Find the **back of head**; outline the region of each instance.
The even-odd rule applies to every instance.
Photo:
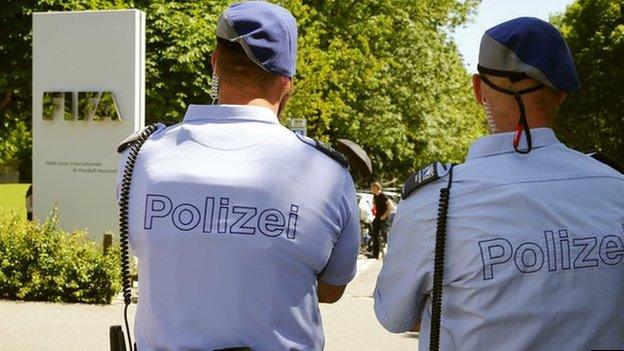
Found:
[[[577,92],[580,88],[573,59],[569,47],[557,29],[547,22],[531,17],[521,17],[500,24],[486,31],[481,40],[478,69],[479,75],[473,77],[476,99],[485,106],[492,132],[515,132],[513,144],[516,151],[523,154],[530,152],[532,147],[530,129],[540,127],[550,127],[559,106],[565,98],[567,92]],[[526,134],[527,149],[520,149],[519,145],[522,131]],[[488,87],[484,89],[481,83]]]
[[[234,84],[240,89],[245,90],[262,91],[271,90],[280,80],[280,76],[271,73],[261,68],[250,59],[239,44],[218,37],[217,40],[216,52],[219,58],[218,63],[215,68],[215,72],[223,84]]]
[[[225,103],[242,104],[258,98],[268,101],[272,105],[279,105],[278,110],[282,109],[291,89],[291,80],[296,72],[297,38],[297,24],[293,16],[283,7],[264,1],[246,1],[233,4],[222,13],[217,22],[217,47],[212,59],[213,69],[219,78],[220,87],[219,100],[226,99]]]
[[[547,22],[536,18],[528,17],[521,17],[500,24],[489,29],[483,35],[480,46],[478,67],[479,73],[508,78],[513,82],[519,81],[526,78],[531,78],[551,89],[556,91],[575,92],[581,89],[576,72],[575,65],[569,47],[557,29]]]
[[[380,182],[376,181],[372,182],[371,181],[370,187],[371,191],[376,194],[377,192],[381,192],[383,189],[383,188]]]

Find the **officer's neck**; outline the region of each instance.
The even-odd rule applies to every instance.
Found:
[[[515,132],[517,128],[518,122],[517,118],[514,120],[510,119],[496,123],[494,129],[490,129],[490,134],[495,134]],[[552,129],[554,124],[550,121],[544,120],[532,120],[528,122],[530,129],[543,128],[548,128]]]
[[[492,116],[492,122],[490,126],[491,130],[490,131],[491,134],[497,134],[502,133],[515,132],[518,125],[519,119],[517,110],[511,110],[503,115],[496,115]],[[553,128],[555,116],[552,112],[548,112],[535,110],[529,110],[526,115],[528,124],[531,129],[540,128]]]
[[[221,89],[219,96],[219,104],[236,105],[256,106],[270,108],[277,116],[279,108],[279,99],[274,99],[270,97],[260,96],[256,94],[246,94],[240,91],[234,91],[227,89]]]

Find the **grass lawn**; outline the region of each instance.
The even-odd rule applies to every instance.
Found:
[[[28,188],[31,184],[0,184],[0,210],[7,211],[12,211],[17,213],[25,218],[26,214],[25,203],[25,195]]]

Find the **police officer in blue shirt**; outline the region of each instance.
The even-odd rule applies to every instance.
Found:
[[[295,18],[283,8],[261,0],[233,4],[218,18],[217,45],[212,57],[217,105],[190,105],[182,123],[171,127],[158,126],[149,137],[139,134],[122,143],[120,149],[124,154],[120,174],[127,173],[126,162],[135,163],[130,182],[120,181],[120,193],[129,192],[128,226],[131,245],[138,258],[140,277],[135,332],[139,350],[208,350],[245,347],[255,350],[322,350],[324,341],[318,302],[333,303],[341,297],[346,285],[355,275],[359,241],[359,223],[354,185],[343,156],[313,140],[298,136],[279,124],[278,117],[292,88],[297,48],[297,28]],[[128,153],[142,143],[137,157]]]
[[[505,22],[486,31],[481,42],[478,73],[473,76],[475,98],[485,109],[492,134],[474,142],[464,163],[453,168],[435,163],[416,173],[404,185],[404,199],[399,206],[388,244],[389,249],[374,292],[376,317],[385,328],[395,333],[420,329],[419,349],[466,350],[565,350],[624,349],[624,176],[612,168],[562,144],[551,129],[558,108],[569,93],[580,89],[572,56],[565,41],[553,26],[538,19],[524,17]]]

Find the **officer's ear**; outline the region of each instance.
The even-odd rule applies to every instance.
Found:
[[[481,80],[479,74],[473,74],[472,79],[474,97],[477,103],[481,105],[483,105],[482,89]]]
[[[289,99],[294,91],[294,86],[291,78],[283,76],[279,77],[279,82],[281,93],[280,102],[279,100],[278,114],[277,112],[278,117],[281,117],[281,113],[285,107]]]
[[[290,91],[292,90],[294,86],[292,78],[284,76],[281,77],[281,78],[283,86],[284,86],[285,90]]]
[[[285,101],[291,96],[294,89],[294,86],[290,77],[282,76],[280,76],[278,82],[281,93],[280,101]]]
[[[567,97],[567,93],[565,92],[558,92],[557,101],[557,107],[561,106]]]

